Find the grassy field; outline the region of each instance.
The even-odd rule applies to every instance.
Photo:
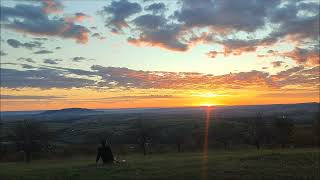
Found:
[[[109,179],[113,180],[122,179],[185,179],[220,179],[255,179],[253,180],[263,179],[320,179],[320,173],[319,163],[320,155],[320,150],[312,149],[293,149],[289,150],[264,150],[258,151],[254,150],[230,151],[210,151],[207,164],[203,162],[203,157],[202,153],[187,153],[155,154],[146,156],[138,155],[130,155],[118,157],[126,162],[123,162],[110,165],[96,167],[93,157],[80,157],[67,159],[34,161],[29,164],[23,163],[0,163],[0,180],[12,179],[25,180],[29,179],[42,180],[96,180]]]

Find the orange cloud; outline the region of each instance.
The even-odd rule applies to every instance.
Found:
[[[79,12],[81,13],[76,13],[72,16],[68,16],[64,17],[64,19],[65,21],[70,23],[75,22],[81,22],[85,20],[86,19],[92,19],[92,17],[86,14]]]
[[[172,45],[168,45],[168,42],[158,41],[150,39],[147,37],[141,37],[138,39],[132,38],[128,38],[127,42],[133,45],[140,46],[151,46],[158,47],[169,50],[175,51],[179,51],[184,52],[182,51],[187,51],[189,47],[187,45],[180,43],[176,41],[177,42],[172,42]],[[172,41],[174,41],[173,39]]]
[[[45,14],[56,13],[61,13],[63,11],[63,7],[61,2],[59,1],[61,0],[42,0],[43,8],[42,7],[43,12],[47,13]]]
[[[87,43],[89,38],[87,37],[89,37],[89,33],[87,31],[83,31],[79,33],[76,37],[77,42],[80,43],[84,44]]]
[[[294,60],[298,63],[301,64],[305,64],[310,66],[319,65],[319,50],[309,50],[298,48],[296,47],[293,51],[284,53],[282,55],[286,57],[288,57]]]

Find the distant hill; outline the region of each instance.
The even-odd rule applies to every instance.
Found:
[[[121,109],[96,109],[74,108],[62,109],[58,110],[38,111],[12,112],[0,112],[0,117],[2,120],[11,121],[29,119],[37,121],[65,121],[69,122],[78,121],[90,121],[101,120],[105,121],[112,120],[127,120],[140,118],[151,119],[175,119],[184,118],[197,119],[202,118],[207,107],[182,107],[180,108],[143,108]],[[263,116],[270,117],[280,116],[285,114],[295,121],[303,122],[306,121],[311,121],[320,110],[320,103],[301,103],[299,104],[284,104],[262,105],[253,105],[231,106],[218,106],[212,107],[213,111],[212,112],[215,118],[241,118],[256,117],[258,113],[263,113]]]
[[[98,111],[89,109],[81,108],[66,108],[68,109],[52,110],[48,110],[41,113],[39,114],[42,115],[75,115],[90,114],[100,112]]]

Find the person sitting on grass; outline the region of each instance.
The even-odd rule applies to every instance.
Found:
[[[114,159],[111,149],[109,145],[106,145],[106,140],[102,140],[101,142],[101,146],[99,148],[98,146],[97,153],[96,162],[97,164],[100,158],[101,158],[103,163],[103,164],[112,163],[113,163]]]

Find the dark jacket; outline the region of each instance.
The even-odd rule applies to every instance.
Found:
[[[102,147],[98,147],[97,152],[96,162],[98,162],[100,158],[101,158],[104,164],[107,163],[112,163],[114,160],[114,158],[110,147],[108,146],[100,146]]]

